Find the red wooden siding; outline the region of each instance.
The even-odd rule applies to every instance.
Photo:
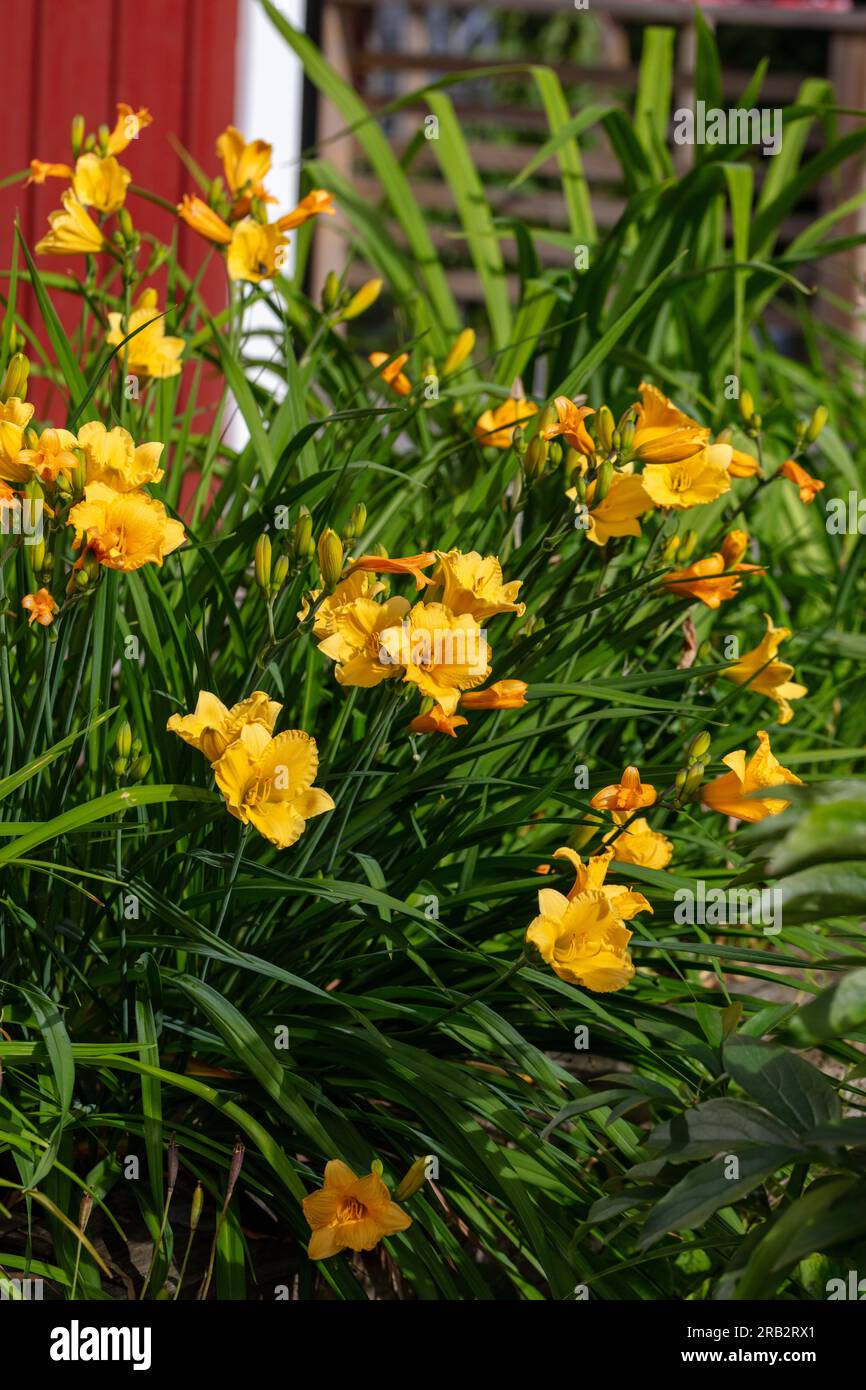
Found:
[[[154,120],[121,157],[134,181],[173,202],[196,188],[170,144],[174,135],[206,172],[219,173],[214,147],[216,136],[234,119],[237,0],[2,0],[4,34],[8,41],[4,71],[3,136],[0,146],[0,178],[27,167],[31,158],[70,162],[69,131],[72,116],[83,114],[87,129],[114,123],[117,101],[150,108]],[[0,190],[0,269],[9,269],[13,221],[16,211],[31,249],[47,228],[47,213],[60,206],[61,180],[49,180],[41,187],[18,184]],[[162,210],[132,195],[128,202],[136,226],[169,241],[175,226],[180,227],[181,262],[194,270],[209,251],[204,242]],[[216,257],[203,286],[210,303],[217,307],[225,297],[225,276]],[[41,257],[41,268],[79,275],[83,265],[81,257]],[[75,305],[58,306],[67,322],[75,320]],[[36,328],[31,299],[22,298],[22,307]]]

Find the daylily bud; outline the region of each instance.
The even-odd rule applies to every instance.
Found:
[[[548,457],[552,466],[557,466],[561,463],[563,456],[563,451],[559,441],[555,440],[548,445]]]
[[[610,447],[619,454],[622,448],[622,433],[617,427],[612,431]]]
[[[272,566],[272,547],[270,539],[267,533],[263,533],[258,539],[255,550],[255,581],[260,590],[266,594],[270,587]]]
[[[547,444],[540,433],[533,436],[525,452],[522,462],[523,470],[527,483],[531,484],[539,479],[543,475],[547,458],[548,448]]]
[[[682,792],[682,799],[687,800],[694,796],[701,784],[706,770],[706,764],[702,761],[696,761],[687,771]]]
[[[113,761],[113,771],[118,778],[122,777],[125,775],[127,768],[127,760],[124,758],[118,758]]]
[[[547,429],[558,424],[559,420],[558,411],[554,405],[548,404],[541,412],[538,418],[538,429],[541,434]]]
[[[328,273],[325,279],[322,292],[322,307],[327,311],[332,309],[336,304],[340,294],[340,282],[338,277],[332,269]]]
[[[585,504],[587,495],[587,486],[585,476],[579,475],[575,481],[576,499],[581,504]]]
[[[270,594],[271,598],[276,598],[285,583],[289,570],[289,559],[285,554],[281,554],[277,558],[273,565],[272,578],[270,589]]]
[[[404,1201],[416,1194],[423,1187],[426,1177],[426,1172],[429,1156],[424,1156],[414,1161],[395,1190],[394,1197],[396,1201]]]
[[[636,421],[633,415],[629,414],[626,418],[625,422],[620,425],[621,446],[622,450],[626,452],[630,450],[633,443],[636,430]]]
[[[79,114],[72,119],[70,133],[70,137],[73,159],[77,159],[81,151],[85,134],[85,126],[84,117]]]
[[[697,533],[694,529],[690,529],[685,532],[682,538],[680,549],[678,555],[678,559],[684,562],[688,560],[694,551],[698,538]]]
[[[667,541],[663,549],[661,557],[663,563],[670,563],[674,560],[681,543],[679,535],[673,535]]]
[[[370,307],[376,300],[381,292],[382,284],[382,279],[375,279],[365,283],[353,296],[346,307],[339,314],[338,321],[347,321],[358,317]]]
[[[732,430],[728,427],[727,427],[720,431],[715,440],[716,443],[730,443],[732,438]]]
[[[86,485],[86,457],[84,451],[79,448],[73,448],[71,451],[78,461],[78,465],[73,473],[71,477],[71,482],[74,493],[83,493]]]
[[[371,1172],[381,1178],[383,1171],[383,1165],[381,1160],[377,1158],[372,1161],[371,1166]]]
[[[105,124],[101,124],[98,129],[97,137],[100,148],[103,154],[107,154],[110,136],[110,132],[109,127]]]
[[[612,460],[608,459],[603,462],[599,471],[593,502],[596,505],[604,500],[608,495],[614,474],[614,466]]]
[[[115,750],[119,757],[124,759],[128,759],[132,750],[132,744],[133,738],[131,726],[126,720],[121,725],[117,733],[115,740]]]
[[[812,442],[816,441],[826,424],[829,417],[829,410],[823,405],[819,405],[814,411],[809,423],[806,434],[809,441]]]
[[[121,207],[117,212],[117,223],[125,244],[129,247],[133,246],[137,241],[137,235],[134,228],[131,217],[126,207]]]
[[[292,540],[292,550],[297,559],[304,560],[310,557],[313,552],[312,532],[313,528],[312,517],[307,508],[302,506],[299,512],[299,516],[294,528]]]
[[[741,392],[739,399],[740,412],[744,421],[749,422],[754,414],[754,401],[751,394],[747,389]]]
[[[129,776],[131,781],[138,782],[144,781],[150,770],[152,763],[152,755],[149,753],[143,753],[134,759],[129,770]]]
[[[46,545],[44,539],[40,539],[36,544],[27,547],[30,564],[32,570],[34,574],[41,574],[46,566]]]
[[[524,432],[522,427],[518,425],[514,427],[512,434],[512,446],[519,459],[525,454],[528,447],[525,438]]]
[[[703,730],[694,737],[689,746],[688,753],[688,758],[689,766],[704,759],[711,746],[711,737],[708,731]]]
[[[351,515],[350,522],[352,529],[352,535],[355,537],[362,535],[366,525],[367,515],[367,511],[366,506],[362,503],[357,503],[354,507]]]
[[[93,1197],[90,1192],[84,1192],[81,1199],[79,1208],[78,1223],[79,1230],[83,1233],[86,1232],[93,1206]]]
[[[204,1198],[203,1188],[201,1182],[198,1182],[193,1195],[190,1212],[189,1227],[191,1233],[195,1232],[199,1223],[202,1213]]]
[[[317,551],[320,574],[323,586],[330,592],[338,583],[342,573],[344,553],[342,543],[336,533],[330,528],[326,528],[319,537]]]
[[[470,329],[465,329],[458,335],[447,355],[442,367],[442,375],[445,376],[457,370],[470,355],[475,345],[476,337],[474,330]]]
[[[25,400],[30,367],[29,361],[23,353],[17,351],[11,358],[7,366],[0,389],[0,401],[5,402],[13,397],[21,400]]]
[[[607,405],[601,405],[596,418],[596,431],[599,444],[606,453],[610,451],[612,443],[615,426],[613,414]]]

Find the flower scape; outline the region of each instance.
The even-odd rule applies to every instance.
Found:
[[[297,206],[279,213],[271,174],[283,153],[230,125],[176,207],[158,199],[163,235],[140,230],[136,151],[160,132],[161,112],[123,104],[94,132],[74,118],[69,150],[35,150],[26,181],[57,189],[56,207],[32,249],[17,228],[0,340],[0,1017],[2,1205],[16,1211],[59,1298],[159,1298],[259,1298],[258,1260],[275,1244],[292,1298],[464,1300],[603,1299],[809,1298],[847,1260],[845,1213],[864,1209],[862,1089],[866,988],[862,843],[866,819],[862,541],[824,525],[829,500],[863,486],[862,349],[806,298],[802,269],[832,255],[832,222],[779,249],[788,195],[778,186],[747,215],[732,190],[752,187],[748,150],[674,174],[648,116],[617,149],[635,163],[621,228],[601,231],[572,197],[573,236],[590,247],[587,269],[536,268],[529,225],[516,268],[486,202],[467,213],[450,96],[430,93],[482,300],[459,306],[397,155],[375,144],[384,202],[360,205],[322,152],[302,168]],[[779,175],[801,190],[847,157],[845,143],[805,105],[795,109],[824,151]],[[217,263],[225,297],[216,309],[176,250],[180,227],[200,266]],[[105,1260],[110,1230],[147,1243],[147,1273]],[[266,3],[275,30],[324,82],[309,42]],[[331,262],[316,283],[298,259],[324,224]],[[801,350],[781,351],[769,309],[792,330],[810,320]],[[0,1270],[24,1268],[23,1239],[0,1233]],[[135,1211],[120,1199],[127,1156],[141,1159]],[[578,140],[565,133],[552,152],[579,164]],[[220,405],[201,394],[203,372],[220,374]],[[733,1187],[718,1174],[730,1154],[744,1166]],[[255,335],[269,314],[267,378]],[[330,98],[356,111],[334,75]],[[789,1101],[808,1090],[813,1119]]]

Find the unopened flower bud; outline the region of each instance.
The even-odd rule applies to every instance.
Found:
[[[611,459],[607,459],[602,464],[599,470],[595,491],[592,504],[596,505],[604,500],[608,495],[614,474],[614,466]]]
[[[552,466],[557,466],[562,462],[563,456],[563,450],[561,445],[556,439],[548,445],[548,458]]]
[[[132,749],[133,736],[131,727],[128,721],[124,721],[118,730],[115,740],[115,750],[119,757],[124,759],[128,759],[131,753]]]
[[[558,425],[559,421],[559,414],[554,404],[548,404],[541,412],[538,418],[538,431],[543,434],[545,430]]]
[[[27,385],[30,367],[29,359],[22,353],[17,351],[11,358],[7,366],[0,389],[0,401],[5,402],[14,397],[21,400],[26,398]]]
[[[601,405],[596,418],[596,429],[598,441],[605,453],[610,451],[612,444],[615,425],[614,418],[611,411],[607,405]]]
[[[203,1208],[204,1198],[203,1188],[201,1182],[198,1182],[195,1189],[191,1203],[189,1226],[190,1232],[194,1233],[198,1226],[201,1216]]]
[[[661,558],[663,563],[669,564],[673,562],[681,543],[679,535],[672,535],[667,541],[662,551]]]
[[[262,593],[267,594],[271,584],[272,564],[272,547],[270,539],[267,533],[262,533],[258,539],[255,550],[255,581]]]
[[[328,592],[332,591],[339,581],[342,573],[344,553],[342,542],[335,532],[330,528],[326,528],[319,537],[317,548],[318,563],[322,584]]]
[[[130,214],[126,207],[121,207],[116,214],[118,226],[124,241],[127,246],[132,246],[136,241],[137,237]]]
[[[683,562],[688,561],[696,546],[698,538],[697,532],[693,529],[689,529],[685,533],[682,538],[678,555],[678,559]]]
[[[307,508],[303,506],[300,509],[298,519],[295,525],[292,538],[292,551],[299,560],[306,560],[311,554],[313,526],[312,517]]]
[[[135,782],[140,782],[145,780],[150,770],[152,763],[152,755],[149,753],[141,753],[139,756],[135,757],[129,768],[129,775],[131,780]]]
[[[424,1156],[414,1161],[398,1185],[394,1193],[395,1200],[404,1201],[416,1194],[423,1187],[426,1177],[426,1171],[430,1156]]]
[[[522,465],[525,477],[528,484],[535,482],[543,475],[548,453],[548,445],[539,432],[530,440],[522,460]]]
[[[284,554],[280,554],[275,561],[273,565],[271,586],[270,587],[270,596],[275,599],[280,592],[286,580],[289,570],[289,558]]]
[[[525,438],[524,432],[522,426],[515,426],[512,432],[512,447],[519,458],[522,458],[528,448]]]
[[[690,765],[698,761],[702,761],[709,750],[711,745],[711,737],[708,731],[702,730],[694,737],[689,746],[688,753],[688,761]]]
[[[620,447],[623,452],[628,452],[632,447],[636,430],[636,419],[632,414],[628,414],[624,422],[620,422]]]
[[[810,442],[816,441],[826,424],[829,417],[829,412],[826,406],[820,404],[814,411],[807,428],[806,436]]]
[[[330,270],[325,279],[322,292],[322,307],[327,311],[331,310],[336,304],[340,294],[340,283],[339,278],[333,270]]]
[[[442,367],[442,376],[448,375],[458,369],[470,355],[475,345],[476,337],[474,330],[465,328],[457,337],[447,355]]]
[[[754,401],[752,395],[747,389],[740,393],[739,402],[740,410],[743,420],[748,423],[754,414]]]
[[[85,134],[85,124],[84,117],[79,114],[72,118],[70,133],[70,139],[73,159],[77,159],[81,151],[83,145]]]
[[[347,305],[340,313],[337,319],[341,322],[354,319],[369,309],[379,296],[382,286],[382,279],[374,279],[365,283],[352,297]]]

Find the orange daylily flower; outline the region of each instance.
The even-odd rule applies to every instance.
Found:
[[[514,709],[524,707],[528,703],[525,697],[528,686],[526,682],[514,679],[497,681],[484,690],[464,693],[460,701],[461,706],[470,709]]]
[[[202,236],[219,244],[228,245],[232,240],[232,230],[222,218],[200,198],[186,193],[177,207],[179,217]]]
[[[740,562],[749,539],[744,531],[734,530],[723,541],[721,550],[678,570],[671,571],[662,581],[662,586],[677,596],[697,599],[713,610],[717,610],[723,601],[733,598],[739,591],[742,582],[739,575],[747,572],[764,573],[763,567]]]
[[[400,395],[410,395],[412,388],[412,383],[402,370],[409,357],[408,353],[400,354],[389,361],[390,354],[383,352],[375,352],[368,355],[368,360],[373,367],[379,370],[380,377]]]
[[[417,716],[409,723],[409,728],[412,732],[421,734],[438,732],[456,738],[456,728],[468,724],[468,720],[458,715],[447,715],[439,704],[435,704],[431,710],[426,713]]]
[[[44,183],[48,177],[53,177],[71,179],[73,175],[73,170],[68,164],[45,162],[34,158],[30,162],[30,168],[31,172],[27,180],[27,185],[35,184],[40,185]]]
[[[558,422],[543,429],[542,434],[544,439],[549,440],[561,435],[568,446],[586,456],[590,456],[594,453],[595,445],[584,423],[586,417],[595,413],[594,408],[577,405],[565,396],[556,396],[554,404],[558,417]]]
[[[333,195],[324,189],[314,189],[302,199],[292,211],[276,220],[276,224],[281,232],[287,232],[303,225],[312,218],[319,215],[336,216]]]
[[[728,470],[729,476],[737,478],[747,478],[761,475],[761,467],[758,459],[752,455],[733,447]]]
[[[656,789],[650,784],[642,784],[638,768],[631,765],[624,769],[620,782],[605,787],[591,798],[590,804],[594,809],[627,812],[654,804],[657,797]]]
[[[313,1233],[307,1250],[311,1260],[328,1258],[347,1248],[356,1251],[373,1249],[384,1236],[407,1229],[412,1220],[391,1198],[387,1186],[375,1171],[360,1179],[343,1161],[334,1159],[326,1164],[323,1187],[303,1198],[302,1208]]]
[[[58,609],[58,605],[49,591],[44,587],[39,589],[34,593],[27,594],[22,600],[22,607],[29,612],[28,622],[31,627],[35,620],[40,626],[47,626],[51,624]]]
[[[140,108],[136,111],[128,104],[120,102],[117,106],[117,116],[115,125],[109,136],[107,154],[114,155],[123,152],[133,140],[137,139],[141,130],[152,124],[153,118],[148,108]]]
[[[416,589],[420,589],[431,583],[430,578],[420,572],[434,563],[438,558],[437,552],[425,552],[413,556],[398,558],[385,557],[372,554],[364,555],[353,561],[345,577],[358,571],[377,573],[410,574],[415,578]]]
[[[749,794],[767,788],[774,788],[786,784],[802,785],[801,779],[780,764],[772,752],[767,732],[759,729],[757,736],[759,743],[758,749],[747,762],[745,750],[738,750],[721,759],[730,771],[707,784],[702,791],[702,800],[705,806],[722,814],[754,824],[786,809],[790,803],[776,798],[758,798]]]
[[[825,482],[812,476],[793,459],[787,459],[781,468],[779,474],[794,483],[799,489],[800,501],[806,505],[811,504],[815,499],[817,493],[825,487]]]

